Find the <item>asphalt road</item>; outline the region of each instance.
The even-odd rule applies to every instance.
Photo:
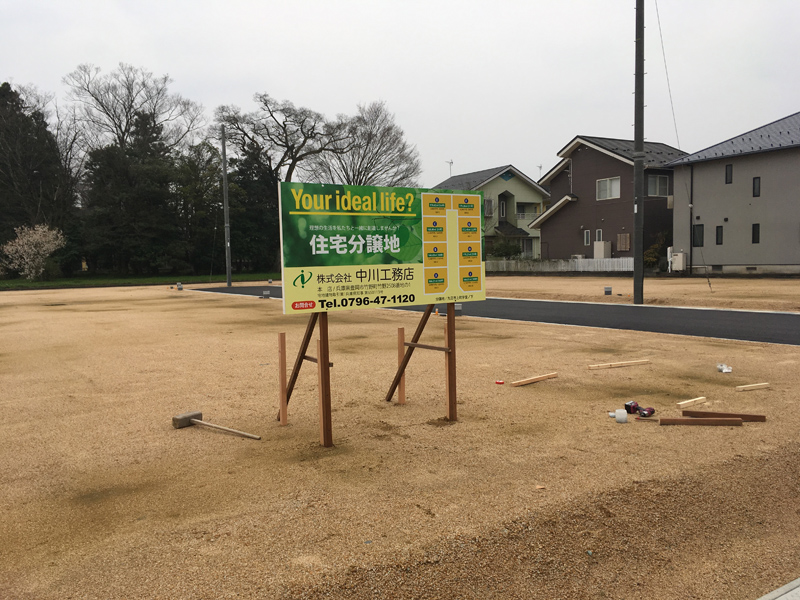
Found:
[[[791,313],[668,307],[655,306],[490,298],[485,301],[462,303],[462,314],[477,317],[651,332],[794,345],[800,345],[800,314]],[[269,290],[271,298],[281,298],[281,286],[267,286],[253,287],[222,287],[206,288],[200,291],[256,296],[262,296],[265,290]],[[403,308],[423,312],[425,305]],[[436,305],[442,313],[446,305]]]

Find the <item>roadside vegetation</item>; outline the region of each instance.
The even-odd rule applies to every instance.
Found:
[[[99,276],[83,275],[74,277],[46,280],[31,280],[22,278],[10,279],[0,279],[0,291],[39,289],[58,289],[90,287],[133,286],[152,285],[174,285],[179,282],[183,284],[218,284],[225,285],[227,276],[223,273],[219,275],[188,275],[182,276],[166,275],[139,277]],[[271,279],[276,281],[280,280],[280,273],[276,272],[268,273],[254,273],[232,274],[232,282],[263,282]]]

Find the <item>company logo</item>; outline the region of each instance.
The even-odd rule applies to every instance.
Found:
[[[293,284],[294,287],[298,287],[298,280],[300,288],[304,288],[306,283],[310,281],[312,277],[311,272],[306,275],[304,270],[301,270],[300,274],[294,279]]]

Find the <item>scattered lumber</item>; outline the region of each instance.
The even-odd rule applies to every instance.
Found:
[[[684,410],[682,413],[684,417],[703,418],[738,418],[745,422],[766,422],[766,415],[760,415],[736,413],[730,413],[706,411]]]
[[[599,369],[614,368],[639,365],[650,363],[650,359],[642,359],[644,360],[625,361],[623,362],[607,363],[591,365],[588,366],[589,369]]]
[[[697,404],[706,402],[707,401],[706,397],[698,397],[693,399],[682,401],[677,403],[677,408],[681,409],[690,406]]]
[[[747,385],[736,386],[736,391],[747,391],[761,389],[769,388],[771,384],[767,383],[759,383],[755,384],[751,384]]]
[[[741,426],[743,422],[741,418],[660,418],[660,425],[682,425],[705,426]]]
[[[557,377],[557,372],[553,372],[545,375],[542,375],[529,378],[512,382],[510,386],[515,387],[526,385],[537,382]]]

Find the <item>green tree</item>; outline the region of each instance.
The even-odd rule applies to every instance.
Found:
[[[178,226],[174,179],[175,171],[173,158],[162,137],[162,126],[157,123],[154,114],[137,113],[130,141],[125,148],[115,144],[91,152],[87,167],[89,188],[87,192],[84,226],[87,260],[91,270],[105,270],[123,274],[153,274],[165,270],[177,271],[187,250]]]
[[[187,149],[176,158],[176,190],[175,205],[181,237],[185,251],[184,259],[186,268],[196,274],[225,272],[224,221],[221,184],[221,157],[219,151],[207,140]]]
[[[257,145],[249,145],[239,156],[231,161],[232,171],[229,177],[230,189],[229,197],[230,207],[232,262],[238,271],[246,270],[265,271],[277,269],[280,263],[279,247],[280,243],[278,201],[278,188],[279,180]]]
[[[13,239],[16,227],[43,224],[67,230],[75,214],[74,189],[68,172],[63,164],[56,139],[50,131],[44,113],[29,103],[7,83],[0,84],[0,243]]]

